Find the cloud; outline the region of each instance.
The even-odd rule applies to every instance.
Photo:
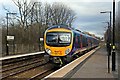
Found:
[[[108,21],[109,21],[109,14],[100,14],[101,11],[108,11],[112,10],[112,3],[108,2],[69,2],[64,4],[69,4],[68,6],[72,8],[73,10],[74,11],[75,11],[77,17],[74,23],[73,22],[73,27],[74,27],[81,30],[81,31],[85,31],[89,32],[94,33],[97,35],[101,36],[102,37],[104,33],[104,28],[105,24],[101,22]]]
[[[17,8],[13,1],[11,0],[0,0],[0,13],[1,11],[0,16],[6,16],[7,11],[3,8],[5,8],[12,12],[17,12]]]
[[[70,1],[66,0],[39,0],[37,1],[47,2],[51,2],[49,3],[54,2],[112,2],[112,0],[103,0],[105,1],[101,0],[68,0]],[[118,2],[120,0],[115,0]]]
[[[112,0],[103,0],[105,1],[99,0],[68,0],[70,1],[66,0],[36,0],[36,1],[52,3],[55,2],[61,2],[69,7],[76,13],[76,17],[77,17],[73,24],[73,27],[77,28],[83,31],[87,31],[92,33],[96,33],[94,34],[101,36],[99,35],[103,36],[104,30],[104,26],[106,25],[101,22],[108,21],[109,21],[109,15],[107,14],[100,14],[101,11],[108,11],[112,10]],[[13,2],[11,1],[13,0],[0,0],[0,5],[5,5],[6,7],[7,8],[11,10],[12,11],[16,11],[17,9],[17,8]],[[3,15],[1,16],[5,15],[3,16],[7,15],[4,13],[6,13],[2,8],[2,6],[0,6],[0,12],[3,12],[1,13],[0,14],[0,16]]]
[[[76,13],[84,15],[94,15],[99,12],[103,10],[111,10],[112,6],[111,7],[112,3],[108,2],[89,2],[91,3],[87,2],[65,2],[67,3],[63,3],[65,4],[73,9]]]

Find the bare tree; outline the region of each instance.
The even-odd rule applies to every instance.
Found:
[[[44,18],[43,16],[43,21],[45,25],[49,25],[50,24],[50,20],[51,16],[49,15],[51,15],[50,8],[51,10],[51,5],[47,3],[44,5],[43,12]]]
[[[19,21],[21,26],[24,28],[28,27],[28,26],[29,20],[28,22],[29,18],[28,20],[29,16],[27,15],[29,15],[32,9],[33,3],[33,1],[30,1],[29,4],[27,0],[13,0],[13,1],[16,5],[18,8],[19,12],[19,16],[18,19],[19,17],[18,21]]]
[[[50,9],[49,8],[50,16],[50,21],[52,25],[61,24],[66,24],[70,26],[71,26],[72,23],[75,18],[75,14],[74,11],[73,11],[68,7],[63,4],[57,3],[53,3],[51,7],[49,7]]]

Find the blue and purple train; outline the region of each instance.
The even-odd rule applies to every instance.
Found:
[[[87,51],[98,46],[99,44],[99,40],[96,38],[83,33],[81,31],[73,29],[65,25],[56,25],[54,26],[53,26],[49,28],[45,31],[44,38],[44,43],[45,53],[46,51],[45,55],[45,59],[51,61],[52,63],[59,64],[63,64],[71,61],[75,55],[80,55],[85,51]]]

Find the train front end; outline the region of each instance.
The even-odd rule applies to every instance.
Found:
[[[70,53],[72,49],[73,38],[72,37],[73,35],[71,30],[63,28],[54,28],[50,29],[46,30],[46,31],[44,35],[44,43],[45,53],[46,51],[45,59],[48,60],[53,63],[57,64],[61,64],[61,65],[65,63],[63,62],[66,62],[70,60],[69,58],[71,57]]]

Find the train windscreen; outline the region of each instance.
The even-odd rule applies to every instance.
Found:
[[[47,45],[52,46],[66,46],[70,45],[71,41],[71,33],[67,32],[48,32],[46,35],[46,41]]]

